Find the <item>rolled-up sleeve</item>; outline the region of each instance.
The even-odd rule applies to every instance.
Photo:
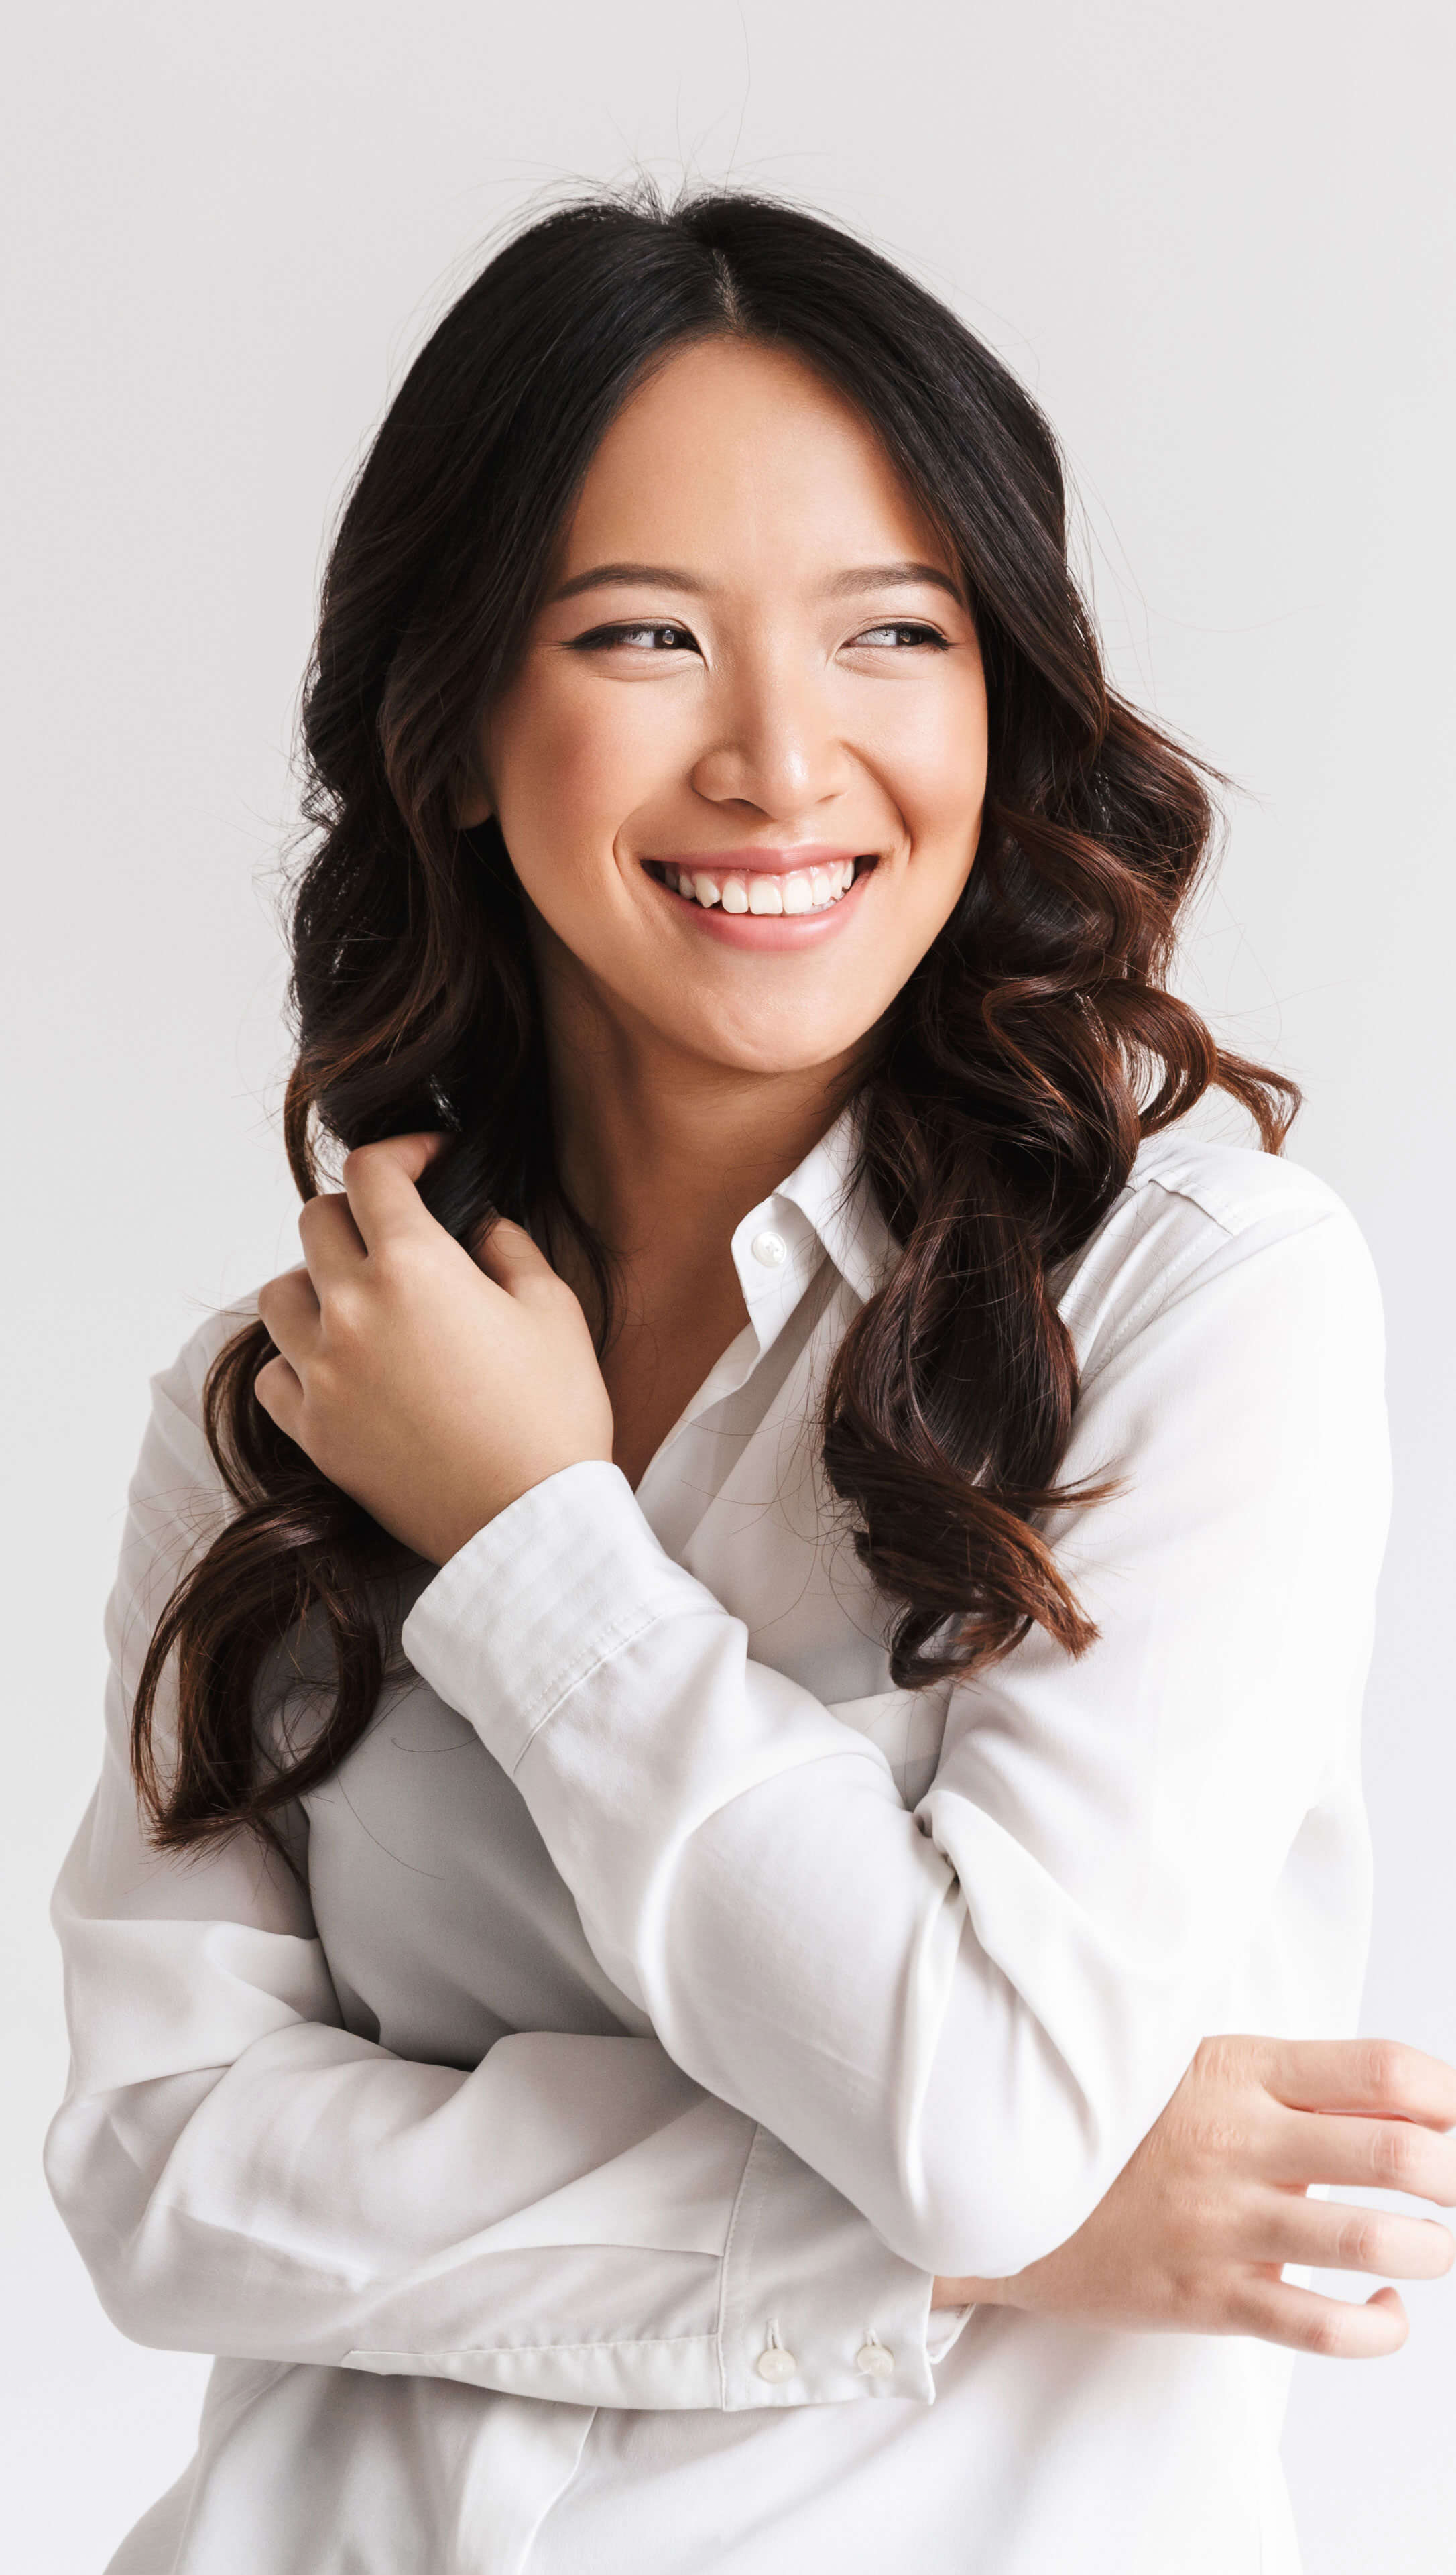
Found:
[[[621,1471],[598,1461],[571,1466],[523,1495],[441,1569],[406,1623],[406,1651],[516,1778],[606,1972],[645,2010],[671,2058],[696,2082],[765,2126],[866,2216],[893,2249],[927,2270],[1001,2276],[1050,2251],[1085,2219],[1157,2116],[1228,1992],[1304,1823],[1348,1749],[1368,1656],[1388,1501],[1379,1301],[1365,1246],[1339,1203],[1313,1183],[1230,1229],[1188,1209],[1147,1264],[1115,1283],[1089,1336],[1064,1481],[1115,1479],[1107,1499],[1051,1518],[1046,1531],[1099,1639],[1074,1661],[1038,1633],[952,1691],[937,1776],[914,1813],[901,1804],[882,1754],[801,1686],[751,1656],[747,1626],[660,1547]]]

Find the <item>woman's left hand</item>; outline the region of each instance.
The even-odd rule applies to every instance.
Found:
[[[452,1138],[419,1133],[360,1148],[344,1164],[344,1193],[316,1197],[299,1218],[306,1265],[267,1284],[257,1308],[279,1354],[260,1368],[255,1387],[264,1409],[324,1473],[414,1551],[440,1564],[525,1490],[571,1462],[613,1456],[613,1412],[581,1303],[521,1227],[500,1218],[468,1253],[427,1212],[415,1183]]]

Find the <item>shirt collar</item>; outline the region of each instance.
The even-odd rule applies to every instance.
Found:
[[[852,1185],[859,1136],[856,1105],[852,1100],[795,1168],[774,1190],[741,1220],[731,1239],[732,1256],[760,1353],[767,1349],[793,1309],[824,1254],[861,1303],[869,1300],[888,1276],[901,1249],[880,1215],[868,1182]]]

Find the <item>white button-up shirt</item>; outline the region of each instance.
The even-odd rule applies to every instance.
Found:
[[[931,2314],[931,2274],[1007,2275],[1062,2242],[1091,2211],[1172,2093],[1202,2034],[1222,2028],[1337,2036],[1353,2027],[1367,1931],[1368,1869],[1356,1737],[1387,1503],[1378,1293],[1355,1226],[1319,1181],[1257,1152],[1156,1139],[1095,1236],[1055,1282],[1083,1375],[1064,1479],[1117,1477],[1113,1495],[1048,1527],[1099,1641],[1073,1662],[1036,1630],[990,1670],[913,1695],[891,1686],[877,1599],[815,1459],[814,1404],[834,1344],[897,1255],[865,1192],[849,1192],[850,1110],[732,1236],[748,1318],[633,1488],[615,1464],[577,1463],[526,1492],[413,1592],[400,1665],[363,1740],[287,1820],[303,1883],[245,1839],[177,1861],[146,1848],[127,1771],[127,1713],[145,1640],[181,1561],[228,1509],[199,1427],[202,1376],[239,1314],[212,1320],[158,1380],[108,1623],[112,1661],[104,1771],[57,1888],[75,2066],[47,2146],[50,2181],[113,2318],[140,2341],[217,2352],[195,2461],[113,2560],[124,2575],[875,2575],[905,2564],[978,2575],[1279,2575],[1298,2564],[1276,2454],[1289,2357],[1251,2340],[1106,2331],[991,2307]],[[262,1696],[264,1741],[305,1740],[328,1694],[309,1640]]]

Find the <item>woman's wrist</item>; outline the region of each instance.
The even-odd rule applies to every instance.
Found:
[[[991,2280],[967,2276],[959,2277],[936,2276],[933,2285],[930,2306],[932,2312],[975,2304],[1000,2304],[1009,2302],[1006,2295],[1009,2284],[1004,2280]]]

